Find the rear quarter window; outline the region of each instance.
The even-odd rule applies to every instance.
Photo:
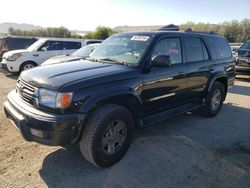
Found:
[[[211,37],[209,38],[209,42],[210,42],[212,47],[215,54],[215,58],[217,59],[221,59],[228,58],[232,57],[232,53],[228,43],[224,38],[220,37]]]

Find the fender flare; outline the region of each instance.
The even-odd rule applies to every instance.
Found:
[[[206,91],[209,92],[211,89],[215,81],[220,78],[224,78],[227,79],[227,75],[225,73],[221,72],[220,72],[216,74],[210,79],[209,84]]]
[[[114,90],[108,91],[106,90],[102,92],[100,92],[96,95],[94,95],[84,101],[79,110],[79,112],[83,113],[87,113],[91,111],[94,108],[101,104],[103,103],[101,102],[108,100],[112,98],[125,96],[130,97],[131,97],[137,101],[137,102],[141,103],[140,97],[139,97],[133,89],[124,87],[122,88],[118,88]]]

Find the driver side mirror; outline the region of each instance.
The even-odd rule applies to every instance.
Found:
[[[153,57],[151,61],[151,66],[149,67],[169,67],[171,63],[171,57],[168,55],[157,55]]]

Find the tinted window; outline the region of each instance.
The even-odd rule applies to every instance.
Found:
[[[35,39],[30,39],[26,38],[28,39],[22,38],[8,38],[7,43],[9,51],[11,49],[23,49],[28,47],[37,40]]]
[[[63,48],[64,50],[77,49],[81,48],[81,43],[79,42],[63,42]]]
[[[63,42],[61,41],[47,41],[44,43],[45,44],[41,46],[39,50],[52,51],[59,50],[63,50]]]
[[[169,39],[164,39],[158,42],[155,47],[153,51],[152,56],[153,57],[157,55],[169,55],[171,60],[171,62],[172,64],[181,63],[182,61],[181,47],[180,40],[179,38],[167,38]]]
[[[203,61],[204,60],[203,55],[203,48],[202,41],[198,38],[187,38],[186,41],[186,50],[187,62]]]
[[[215,53],[216,60],[217,59],[219,59],[228,58],[232,56],[232,53],[228,43],[224,38],[220,37],[210,37],[209,40],[212,46]]]
[[[89,45],[90,44],[101,43],[103,41],[87,41],[86,44]]]
[[[248,42],[244,43],[240,49],[250,49],[250,41],[246,41]]]

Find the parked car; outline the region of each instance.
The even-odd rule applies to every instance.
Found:
[[[250,40],[246,41],[238,50],[238,56],[236,64],[236,70],[239,72],[245,71],[250,72]]]
[[[97,48],[100,44],[101,43],[95,43],[84,46],[75,52],[71,54],[67,55],[56,56],[51,58],[47,60],[43,63],[42,62],[41,66],[54,64],[58,63],[62,63],[66,62],[73,61],[85,58],[89,56],[93,50]]]
[[[217,115],[220,111],[227,94],[228,88],[234,84],[235,66],[229,45],[225,38],[214,34],[190,32],[151,31],[149,32],[139,32],[123,33],[111,36],[106,40],[84,60],[39,67],[22,72],[17,81],[17,88],[8,94],[8,99],[4,104],[5,113],[26,140],[48,145],[63,145],[78,142],[83,156],[91,163],[100,167],[108,167],[119,161],[126,153],[130,145],[133,136],[134,128],[143,128],[155,125],[160,122],[183,113],[197,109],[201,109],[206,116],[212,117]]]
[[[229,43],[230,47],[232,51],[234,61],[237,62],[238,54],[238,50],[242,45],[244,43]]]
[[[1,37],[0,40],[0,63],[2,59],[2,55],[7,52],[12,50],[23,49],[27,48],[28,47],[39,39],[35,38],[36,37],[30,37],[12,36],[9,36],[5,37]]]
[[[81,39],[77,39],[55,38],[48,38],[46,39],[40,39],[26,49],[17,50],[11,51],[8,52],[3,55],[3,59],[1,63],[3,69],[7,69],[10,72],[21,72],[21,71],[29,69],[39,65],[48,59],[54,56],[70,54],[83,46],[87,45],[91,40]]]

